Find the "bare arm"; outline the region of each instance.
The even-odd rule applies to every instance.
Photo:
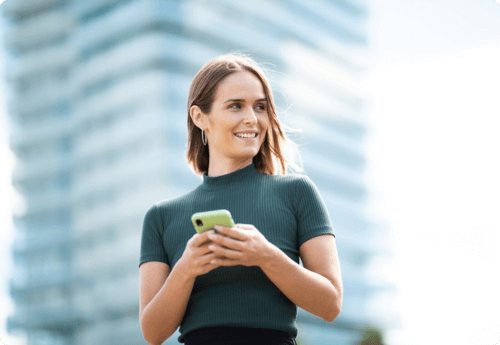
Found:
[[[320,317],[328,322],[332,322],[340,314],[342,303],[342,296],[343,292],[340,267],[334,237],[330,235],[321,235],[307,241],[299,248],[304,268],[292,260],[284,253],[279,248],[275,247],[274,256],[260,267],[268,277],[294,304],[311,313]]]
[[[140,270],[141,293],[140,300],[140,323],[144,338],[150,344],[160,344],[172,335],[180,324],[184,315],[194,282],[194,278],[190,278],[183,273],[177,264],[171,272],[169,266],[164,263],[151,261],[141,265]]]
[[[216,256],[208,248],[209,243],[206,232],[202,234],[196,234],[189,240],[183,255],[172,269],[165,263],[152,261],[143,263],[140,267],[140,325],[145,340],[152,345],[161,344],[172,335],[182,322],[195,280],[198,275],[204,274],[217,267],[209,262]]]
[[[236,265],[259,266],[270,280],[295,304],[305,310],[324,319],[327,323],[332,321],[340,314],[342,302],[342,284],[340,266],[334,236],[327,234],[314,237],[302,244],[299,249],[304,267],[296,263],[277,247],[266,240],[264,236],[251,224],[237,224],[232,228],[215,226],[222,235],[210,234],[210,239],[215,243],[209,246],[215,252],[222,256],[212,261],[220,266],[232,266]]]

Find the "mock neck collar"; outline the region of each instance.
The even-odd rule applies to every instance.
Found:
[[[239,186],[243,185],[247,182],[254,177],[258,176],[260,173],[256,168],[253,162],[251,164],[243,168],[227,174],[213,177],[208,176],[207,172],[203,174],[203,181],[199,188],[209,191],[213,191],[222,190],[227,188]]]

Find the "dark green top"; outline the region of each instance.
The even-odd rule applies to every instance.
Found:
[[[328,234],[335,236],[327,208],[316,186],[308,176],[300,174],[270,175],[259,172],[253,164],[226,175],[211,177],[204,173],[202,184],[192,191],[181,196],[157,202],[147,212],[144,219],[141,245],[140,264],[149,261],[161,261],[173,267],[181,257],[187,242],[196,233],[190,218],[194,213],[222,209],[229,210],[235,223],[252,224],[272,243],[278,247],[295,262],[299,263],[299,247],[308,240],[319,235]],[[266,328],[288,331],[295,338],[297,334],[296,320],[297,308],[267,277],[259,267],[232,266],[234,267],[220,267],[196,278],[184,318],[180,326],[179,342],[184,342],[184,336],[194,329],[213,326],[232,326]]]

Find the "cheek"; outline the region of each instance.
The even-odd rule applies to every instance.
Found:
[[[270,130],[271,129],[271,125],[269,121],[267,120],[265,121],[263,121],[261,126],[262,128],[263,133],[267,135],[267,134]]]
[[[216,132],[218,137],[221,139],[226,138],[231,135],[235,124],[231,123],[233,122],[220,120],[213,124],[213,126]]]

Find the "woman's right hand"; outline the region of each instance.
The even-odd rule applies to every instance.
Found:
[[[213,242],[208,238],[208,233],[215,233],[215,230],[208,230],[201,233],[196,233],[188,241],[182,256],[177,264],[181,264],[183,267],[183,272],[193,278],[205,274],[218,267],[218,264],[210,264],[210,261],[218,256],[207,247]]]

